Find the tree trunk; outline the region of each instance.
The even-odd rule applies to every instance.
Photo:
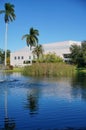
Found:
[[[8,27],[8,23],[6,23],[6,27],[5,36],[5,67],[7,64],[7,35]]]

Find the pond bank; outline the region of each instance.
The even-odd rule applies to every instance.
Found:
[[[50,76],[55,77],[59,77],[63,76],[65,77],[72,76],[78,73],[81,74],[86,74],[86,69],[80,68],[76,68],[76,66],[63,63],[36,63],[30,66],[22,67],[13,68],[13,70],[5,70],[6,74],[8,72],[20,72],[24,75],[29,76],[48,76],[48,77]]]

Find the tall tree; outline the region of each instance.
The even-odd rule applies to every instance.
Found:
[[[30,29],[29,34],[27,34],[23,35],[22,39],[26,38],[26,42],[28,47],[30,44],[30,51],[32,46],[36,46],[38,43],[38,37],[36,36],[39,36],[39,31],[37,29],[31,28]]]
[[[5,59],[5,51],[2,49],[0,49],[0,63],[3,64]],[[7,62],[6,60],[7,64],[10,64],[10,52],[12,51],[8,50],[7,51]],[[8,61],[9,58],[9,63]]]
[[[71,53],[70,55],[71,57],[72,63],[76,64],[78,67],[86,67],[86,41],[82,41],[80,46],[78,45],[71,45],[70,49]]]
[[[38,60],[39,58],[39,56],[42,55],[44,50],[43,49],[42,45],[38,44],[40,45],[38,45],[33,49],[32,53],[37,56]]]
[[[81,46],[77,45],[78,44],[73,44],[72,46],[71,44],[70,51],[71,52],[70,56],[73,63],[76,64],[78,63],[78,60],[80,56],[81,52]]]
[[[8,28],[8,24],[11,20],[11,23],[14,19],[15,21],[16,14],[15,16],[14,5],[9,3],[5,3],[4,7],[5,9],[4,10],[0,10],[0,14],[4,13],[5,14],[4,19],[6,25],[5,38],[5,66],[6,66],[7,52],[7,36]]]
[[[82,41],[81,45],[82,49],[82,52],[84,53],[82,53],[85,65],[86,65],[86,41]]]

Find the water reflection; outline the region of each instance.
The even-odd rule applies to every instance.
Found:
[[[4,129],[2,130],[14,130],[15,128],[15,124],[14,119],[6,118],[5,117],[4,125]]]
[[[86,89],[86,75],[80,74],[78,74],[72,78],[72,86],[75,87],[77,86],[83,89]]]
[[[40,92],[40,88],[36,86],[34,86],[28,90],[27,93],[27,102],[25,106],[25,108],[29,109],[30,113],[30,115],[37,114],[38,113],[39,103],[38,103]]]
[[[4,105],[5,111],[4,124],[4,128],[1,129],[4,130],[14,130],[15,126],[15,122],[13,118],[9,118],[8,113],[8,94],[7,85],[5,88],[4,96],[5,94],[4,98],[4,102],[5,104]]]
[[[5,82],[0,84],[0,112],[1,110],[0,117],[0,124],[1,122],[0,128],[3,130],[15,130],[13,129],[24,130],[26,129],[31,130],[38,130],[36,129],[44,130],[48,130],[48,129],[52,130],[56,129],[61,130],[67,130],[72,129],[76,130],[86,128],[86,99],[86,77],[84,76],[78,75],[74,77],[70,78],[40,78],[24,77],[20,75],[16,74],[14,75],[9,75],[10,78],[16,79],[17,80],[12,80],[12,82]],[[6,105],[2,105],[2,101],[4,104]],[[12,116],[14,118],[9,118]],[[4,113],[3,109],[5,109]]]
[[[76,76],[71,79],[71,89],[72,87],[71,95],[75,97],[75,98],[80,97],[82,99],[86,100],[86,75],[81,74],[77,74]]]

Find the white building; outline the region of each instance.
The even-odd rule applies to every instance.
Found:
[[[64,61],[65,61],[69,59],[66,57],[69,53],[70,55],[70,47],[73,43],[74,44],[80,45],[81,43],[82,42],[72,41],[65,41],[61,42],[58,42],[54,43],[44,44],[42,45],[44,49],[44,53],[46,54],[50,52],[52,53],[56,53],[58,56],[62,57]],[[34,57],[33,58],[32,49],[31,51],[29,47],[26,47],[18,51],[12,52],[10,58],[11,65],[16,66],[24,66],[28,64],[32,64],[32,61]]]
[[[30,47],[26,47],[18,51],[12,52],[10,55],[10,64],[14,66],[24,66],[28,64],[31,64],[33,59],[32,51],[28,48]]]

